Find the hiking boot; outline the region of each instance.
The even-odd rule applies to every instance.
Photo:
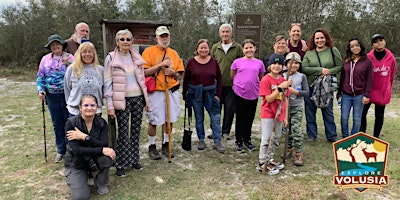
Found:
[[[295,156],[294,165],[299,166],[303,166],[304,162],[303,164],[303,154],[302,152],[298,153],[296,151]]]
[[[61,162],[64,158],[65,155],[57,153],[56,158],[55,156],[54,162],[57,163]]]
[[[198,144],[198,150],[204,150],[206,148],[206,144],[205,144],[204,140],[200,140]]]
[[[291,148],[287,148],[285,156],[286,159],[288,159],[292,158],[293,154],[293,149]],[[280,157],[283,159],[283,156]]]
[[[116,171],[116,176],[121,177],[125,177],[126,175],[126,170],[122,168],[117,168]]]
[[[237,153],[245,153],[245,150],[243,148],[243,144],[241,143],[236,143],[236,147]]]
[[[161,159],[161,155],[160,157],[158,150],[157,152],[156,146],[157,145],[153,144],[149,146],[149,157],[153,160],[159,160]]]
[[[227,140],[231,140],[231,137],[228,135],[230,134],[224,133],[222,134],[222,138],[225,138]]]
[[[137,170],[141,170],[144,168],[138,163],[134,164],[133,163],[132,168]]]
[[[97,183],[97,178],[96,180],[95,178],[94,183],[98,188],[97,192],[99,193],[97,194],[103,195],[108,193],[108,188],[106,184],[105,185],[101,185]]]
[[[162,144],[162,154],[167,157],[168,157],[169,152],[168,149],[169,142],[165,142],[167,143]],[[171,151],[171,158],[174,158],[174,155]]]
[[[281,170],[285,167],[284,164],[277,162],[272,159],[271,158],[268,162],[268,165],[270,165],[279,170]]]
[[[249,141],[248,142],[244,142],[244,144],[248,149],[250,151],[254,151],[255,150],[255,146]]]
[[[220,153],[224,153],[225,151],[225,149],[221,142],[217,142],[219,143],[216,143],[213,145],[213,149],[218,151]]]
[[[266,165],[262,163],[259,163],[256,168],[257,171],[261,173],[262,173],[264,167],[266,167],[266,174],[271,175],[275,175],[279,173],[279,169],[277,169],[270,165]]]

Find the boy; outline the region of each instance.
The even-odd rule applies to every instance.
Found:
[[[259,156],[259,163],[256,169],[261,172],[264,167],[266,167],[267,174],[272,175],[279,173],[279,170],[284,168],[284,165],[273,160],[274,153],[280,137],[282,128],[282,121],[284,126],[286,126],[288,117],[287,100],[287,95],[289,95],[289,90],[285,95],[284,89],[287,89],[291,85],[292,81],[286,81],[281,75],[282,71],[283,73],[284,58],[281,54],[272,54],[269,61],[268,74],[261,79],[260,85],[259,96],[262,97],[261,113],[262,133]],[[276,122],[275,134],[273,140],[274,140],[273,144],[269,144],[274,124]],[[277,114],[277,110],[282,100],[283,102],[279,116],[274,123]],[[269,160],[264,164],[268,156]],[[268,145],[274,145],[270,147],[270,149]]]
[[[285,62],[288,67],[291,63],[291,69],[289,77],[293,82],[290,88],[289,105],[289,121],[288,119],[289,127],[289,132],[288,148],[286,151],[286,158],[291,158],[293,153],[293,147],[295,151],[295,156],[294,165],[299,166],[303,166],[303,152],[302,154],[303,146],[303,136],[301,128],[302,127],[303,105],[304,97],[309,95],[309,88],[306,76],[298,71],[301,66],[301,58],[299,54],[295,52],[292,52],[287,55]],[[294,59],[292,62],[291,60],[294,54]],[[285,79],[286,78],[287,74],[284,74]]]

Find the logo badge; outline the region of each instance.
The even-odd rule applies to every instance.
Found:
[[[337,175],[333,177],[334,184],[342,191],[343,189],[352,188],[360,192],[364,192],[369,188],[373,188],[382,191],[382,187],[389,185],[389,177],[385,175],[388,153],[389,143],[361,132],[333,143],[333,149],[335,157]]]

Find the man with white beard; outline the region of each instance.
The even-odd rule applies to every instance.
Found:
[[[170,43],[170,32],[166,26],[159,26],[155,31],[157,43],[156,45],[146,48],[143,53],[142,56],[146,62],[143,66],[145,70],[144,71],[145,76],[154,76],[156,80],[155,92],[149,94],[150,106],[150,111],[146,113],[146,115],[148,122],[149,152],[149,157],[154,160],[158,160],[161,159],[156,147],[156,126],[160,125],[164,125],[162,152],[165,156],[168,156],[168,146],[170,138],[168,136],[167,115],[169,114],[170,118],[170,127],[172,132],[172,123],[176,122],[179,118],[180,112],[180,95],[178,91],[179,85],[178,77],[184,72],[184,68],[182,60],[176,51],[169,47]],[[169,113],[166,112],[166,86],[168,86],[169,98]]]
[[[88,41],[90,36],[90,30],[88,25],[84,22],[80,22],[75,26],[75,30],[71,37],[65,41],[68,43],[68,47],[65,50],[65,51],[74,55],[78,48],[81,43],[85,41]]]

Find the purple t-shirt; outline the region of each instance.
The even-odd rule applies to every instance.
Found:
[[[263,63],[261,60],[254,58],[255,59],[239,58],[233,61],[231,66],[231,70],[235,70],[236,74],[233,80],[233,89],[236,94],[241,97],[248,100],[253,100],[258,98],[259,92],[259,83],[260,85],[259,75],[265,73],[265,68]]]

